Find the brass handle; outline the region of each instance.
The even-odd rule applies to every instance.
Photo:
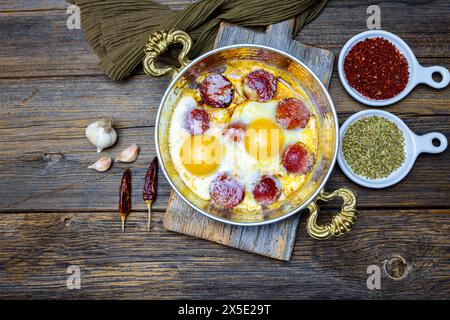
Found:
[[[184,67],[190,62],[187,57],[192,45],[192,41],[190,37],[186,32],[179,30],[171,30],[167,31],[158,31],[149,36],[149,39],[144,50],[146,56],[143,62],[144,72],[148,75],[157,77],[169,74],[174,76]],[[173,66],[159,67],[156,66],[156,61],[157,57],[167,51],[170,45],[175,43],[179,43],[183,45],[183,47],[179,55],[178,60],[180,64],[180,69]]]
[[[310,214],[307,220],[307,231],[310,236],[318,240],[324,240],[333,236],[337,237],[342,235],[351,230],[356,221],[356,196],[354,192],[346,188],[340,188],[331,193],[328,193],[322,190],[317,198],[308,205],[308,209],[310,210]],[[317,219],[320,209],[316,202],[318,200],[329,201],[337,197],[341,197],[343,200],[343,205],[341,211],[335,214],[330,222],[324,225],[317,224]]]

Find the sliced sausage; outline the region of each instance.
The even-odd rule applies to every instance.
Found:
[[[262,102],[268,101],[272,99],[276,91],[277,84],[277,80],[272,74],[267,71],[260,69],[262,70],[256,70],[251,72],[245,77],[244,82],[244,92],[247,98],[254,100]]]
[[[192,135],[198,135],[203,133],[209,129],[210,125],[210,117],[207,111],[206,111],[202,109],[194,109],[188,113],[186,118],[185,125],[186,130]]]
[[[204,103],[212,107],[219,108],[224,108],[228,107],[231,103],[233,98],[233,91],[232,84],[225,76],[218,74],[211,74],[202,81],[199,86],[200,95]]]
[[[269,205],[275,202],[279,197],[281,193],[281,189],[279,187],[279,183],[273,177],[267,176],[263,176],[256,184],[253,190],[253,195],[256,201],[262,205],[265,206]]]
[[[288,173],[301,174],[305,174],[309,172],[312,168],[314,164],[314,155],[310,152],[307,149],[302,143],[298,143],[290,145],[284,152],[282,159],[282,164]]]
[[[307,125],[310,118],[310,112],[302,101],[294,98],[288,98],[280,101],[277,107],[276,119],[280,126],[287,129],[305,128]]]
[[[245,134],[245,125],[241,123],[232,123],[227,126],[227,127],[224,132],[224,136],[228,137],[231,140],[237,143],[239,143],[244,138]]]
[[[235,178],[231,177],[224,173],[219,175],[212,184],[210,190],[211,201],[216,205],[223,208],[228,209],[234,208],[236,206],[241,203],[244,198],[245,194],[245,189]]]

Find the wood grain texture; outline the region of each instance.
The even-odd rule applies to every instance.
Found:
[[[336,168],[328,184],[328,190],[347,185],[359,195],[358,222],[349,237],[323,242],[312,241],[304,232],[305,216],[301,216],[293,259],[289,262],[277,261],[164,230],[162,219],[170,188],[161,176],[151,233],[146,232],[146,211],[140,193],[146,169],[154,155],[153,132],[154,116],[168,80],[148,78],[139,72],[127,82],[113,83],[97,69],[97,59],[79,30],[67,30],[66,2],[59,0],[6,0],[0,2],[0,211],[0,298],[110,298],[165,299],[172,298],[289,299],[308,298],[419,299],[447,299],[450,295],[449,217],[450,211],[450,153],[420,156],[408,177],[399,184],[384,190],[368,190],[354,185]],[[442,65],[450,69],[450,30],[448,1],[392,0],[377,3],[382,11],[382,28],[397,34],[407,41],[423,65]],[[117,145],[104,154],[113,156],[124,146],[136,142],[142,146],[142,154],[133,165],[133,211],[124,234],[120,234],[120,222],[117,212],[117,193],[123,165],[116,165],[106,174],[99,174],[83,169],[98,156],[83,136],[85,126],[103,115],[114,115],[120,135]],[[337,55],[347,39],[366,28],[366,7],[374,1],[341,0],[329,2],[320,16],[304,28],[296,38],[305,43],[333,50]],[[406,99],[385,109],[398,115],[417,133],[441,131],[450,139],[450,89],[436,90],[420,85]],[[391,280],[383,270],[381,290],[367,290],[367,265],[382,265],[396,254],[406,259],[409,271],[402,280]],[[335,69],[330,86],[330,92],[342,123],[350,114],[367,108],[353,100],[342,88]],[[66,290],[66,267],[77,263],[82,269],[82,290]],[[166,0],[179,7],[192,0]],[[330,212],[339,203],[326,203]]]
[[[246,227],[234,226],[213,220],[197,212],[191,208],[177,195],[172,191],[168,202],[168,206],[164,218],[164,227],[168,230],[219,243],[220,244],[269,257],[280,260],[290,260],[296,236],[299,219],[298,215],[285,219],[280,222],[258,227]]]
[[[154,122],[158,106],[169,80],[152,78],[145,76],[135,76],[128,82],[115,83],[102,76],[88,77],[60,77],[16,79],[0,79],[0,189],[1,193],[0,212],[55,211],[112,211],[117,209],[117,190],[124,164],[115,164],[106,174],[90,171],[85,168],[99,157],[94,148],[85,138],[84,131],[86,126],[100,117],[113,116],[119,135],[118,143],[112,148],[105,150],[102,155],[114,157],[122,148],[137,142],[141,147],[141,153],[137,161],[132,165],[133,177],[133,207],[138,210],[146,210],[140,194],[147,166],[155,155],[154,142]],[[411,172],[402,183],[384,190],[370,190],[357,186],[346,178],[337,166],[330,179],[327,188],[332,189],[347,186],[355,190],[359,197],[358,206],[365,208],[388,207],[450,207],[448,182],[450,178],[450,152],[437,155],[420,155]],[[440,130],[450,139],[450,89],[439,91],[420,85],[405,99],[386,110],[400,116],[412,130],[419,134]],[[337,110],[340,124],[351,114],[366,108],[353,100],[344,90],[335,72],[329,89]],[[170,190],[170,186],[161,173],[158,197],[154,205],[155,210],[165,210]],[[336,206],[326,202],[325,206]],[[433,65],[437,60],[430,60]],[[450,61],[445,65],[450,68]]]
[[[19,8],[32,7],[40,7],[39,11],[11,11],[6,8],[4,12],[0,11],[0,30],[8,30],[0,33],[0,77],[62,76],[85,75],[102,75],[97,66],[98,60],[85,40],[81,30],[70,30],[65,26],[68,15],[65,9],[45,11],[46,5],[41,5],[36,0],[23,2]],[[382,27],[402,37],[411,47],[419,59],[424,58],[439,58],[447,62],[450,46],[447,36],[450,32],[450,25],[447,18],[450,14],[447,0],[434,0],[430,6],[428,1],[418,0],[400,1],[387,1],[378,4],[382,11]],[[367,29],[366,22],[367,16],[366,11],[370,1],[351,0],[329,1],[323,12],[314,21],[303,29],[296,39],[304,43],[331,49],[337,55],[346,41],[354,35]],[[15,1],[7,1],[10,10]],[[58,0],[52,0],[53,4]]]
[[[255,32],[249,29],[231,25],[226,23],[222,23],[215,41],[215,48],[235,44],[249,43],[263,45],[278,49],[291,54],[304,63],[320,78],[327,88],[331,79],[334,58],[334,54],[330,51],[320,48],[303,44],[302,42],[292,40],[292,34],[295,22],[294,20],[289,20],[278,24],[270,25],[264,33]]]
[[[2,239],[0,254],[0,298],[55,299],[69,298],[98,299],[165,299],[169,298],[212,299],[369,299],[448,299],[450,292],[450,269],[449,210],[372,210],[359,212],[357,224],[351,234],[331,241],[318,242],[299,232],[292,259],[288,262],[274,260],[179,234],[167,232],[162,225],[162,213],[155,213],[150,233],[146,231],[146,212],[131,213],[125,233],[120,233],[120,220],[116,212],[7,214],[0,219],[0,232]],[[400,281],[389,278],[383,268],[384,262],[397,254],[407,261],[407,274]],[[366,285],[367,275],[366,271],[369,264],[381,267],[381,290],[368,290]],[[81,290],[68,290],[66,285],[68,265],[78,265],[81,269]],[[299,228],[304,229],[306,220],[302,217]]]
[[[258,227],[231,226],[217,221],[213,221],[190,207],[172,190],[167,207],[164,223],[166,229],[216,242],[225,245],[277,259],[284,260],[290,260],[294,244],[299,218],[298,214],[280,222]],[[282,50],[298,58],[310,68],[327,87],[332,74],[334,56],[331,51],[305,45],[292,39],[292,33],[295,23],[293,19],[269,26],[264,33],[255,32],[251,30],[222,22],[215,41],[215,48],[236,44],[247,43],[265,45]]]
[[[65,10],[71,3],[67,2],[63,0],[32,0],[34,1],[26,0],[3,0],[0,4],[0,12],[8,12],[27,11],[38,10],[42,11],[57,10]],[[173,9],[177,10],[182,8],[191,3],[195,2],[197,0],[154,0],[156,2],[167,5]]]

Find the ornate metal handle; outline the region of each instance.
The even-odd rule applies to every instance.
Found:
[[[190,37],[186,32],[179,30],[170,30],[168,31],[158,31],[149,36],[149,39],[144,50],[146,56],[143,62],[144,72],[148,75],[157,77],[169,74],[174,76],[184,67],[190,62],[187,57],[192,45],[192,41]],[[178,60],[180,64],[180,69],[173,66],[159,67],[156,66],[156,61],[157,57],[167,51],[170,45],[175,43],[179,43],[183,45],[183,47],[179,55]]]
[[[354,192],[346,188],[340,188],[331,193],[328,193],[322,190],[317,198],[309,204],[308,209],[310,210],[310,214],[307,220],[307,231],[310,236],[318,240],[324,240],[333,236],[338,237],[350,231],[356,221],[356,196]],[[341,211],[335,214],[330,222],[324,225],[319,225],[316,220],[320,210],[316,202],[318,200],[329,201],[337,197],[341,197],[343,200],[343,205]]]

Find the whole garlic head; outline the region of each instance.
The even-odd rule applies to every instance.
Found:
[[[100,153],[104,149],[110,147],[115,144],[117,138],[117,134],[114,128],[112,119],[108,118],[104,118],[91,124],[87,127],[85,132],[88,139],[91,143],[97,147],[97,152]]]

